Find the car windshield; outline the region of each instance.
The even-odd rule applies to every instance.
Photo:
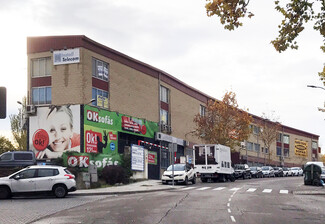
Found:
[[[298,170],[298,168],[290,168],[293,170]]]
[[[262,167],[262,170],[269,170],[269,167]]]
[[[185,169],[185,164],[175,164],[174,167],[174,171],[184,171]],[[170,171],[172,171],[172,165],[170,165],[167,170]]]
[[[279,170],[279,168],[278,167],[274,167],[274,170]]]
[[[256,171],[257,169],[257,167],[250,167],[251,170]]]
[[[238,164],[236,164],[235,167],[235,169],[244,169],[244,165]]]

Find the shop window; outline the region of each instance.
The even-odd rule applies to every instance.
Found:
[[[96,88],[92,88],[92,99],[96,99],[94,100],[96,101],[92,102],[92,105],[97,106],[99,107],[108,109],[109,106],[108,93],[107,91],[101,90]]]
[[[32,104],[37,105],[47,104],[51,104],[51,87],[34,87],[36,88],[32,88]]]
[[[51,74],[52,62],[50,57],[44,57],[46,58],[42,58],[32,59],[31,62],[31,74],[33,78],[40,77],[51,76]]]
[[[93,58],[92,61],[92,76],[101,80],[108,82],[109,78],[109,64],[103,61]]]

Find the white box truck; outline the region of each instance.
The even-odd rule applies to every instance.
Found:
[[[206,144],[202,145],[193,145],[193,161],[194,169],[198,176],[200,176],[202,182],[207,182],[208,180],[224,182],[228,180],[235,181],[234,169],[232,168],[231,157],[231,151],[229,147],[223,145],[217,144]]]

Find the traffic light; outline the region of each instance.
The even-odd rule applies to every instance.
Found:
[[[0,87],[0,119],[5,119],[6,117],[6,88],[4,87]]]

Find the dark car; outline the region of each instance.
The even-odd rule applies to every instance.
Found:
[[[277,177],[283,177],[284,175],[283,169],[280,167],[276,167],[272,168],[274,169],[274,175]]]
[[[235,172],[235,176],[237,179],[240,178],[247,179],[247,178],[251,179],[252,175],[251,177],[251,172],[250,167],[246,164],[235,164],[234,168]]]
[[[262,178],[263,176],[262,170],[261,167],[250,167],[251,172],[251,176],[255,178]]]
[[[0,167],[25,167],[36,164],[36,159],[34,153],[35,152],[29,151],[8,151],[10,152],[6,152],[0,155]]]

